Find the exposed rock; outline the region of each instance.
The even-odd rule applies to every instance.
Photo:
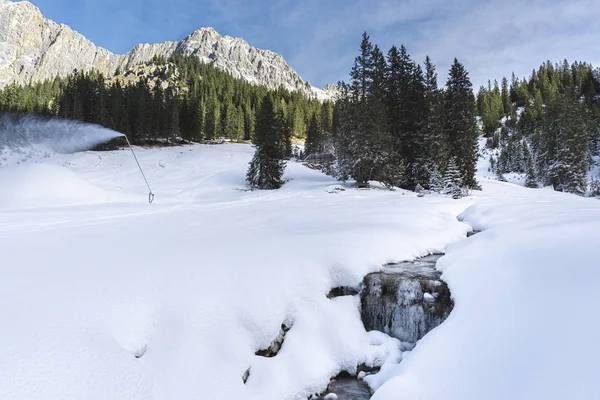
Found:
[[[26,1],[17,2],[1,1],[0,6],[0,88],[13,81],[21,84],[53,78],[56,74],[64,76],[70,73],[75,69],[93,68],[105,73],[114,71],[121,60],[119,56],[95,45],[84,37],[67,26],[59,24],[45,18],[37,7]]]
[[[271,88],[283,87],[289,90],[298,90],[308,95],[322,99],[331,98],[337,93],[337,86],[331,85],[324,89],[315,88],[301,78],[298,73],[287,64],[281,55],[268,50],[263,50],[251,47],[244,39],[222,36],[212,28],[202,28],[194,32],[179,42],[167,42],[159,44],[140,44],[124,55],[116,55],[107,50],[97,46],[83,36],[66,25],[56,23],[44,17],[38,8],[26,1],[15,2],[0,0],[0,88],[12,82],[23,84],[51,79],[57,75],[66,76],[75,69],[84,70],[94,69],[111,76],[117,68],[129,69],[138,64],[149,61],[155,56],[169,57],[177,54],[198,56],[204,62],[211,63],[235,76],[257,84],[265,85]]]
[[[146,353],[147,349],[147,345],[144,345],[143,347],[135,351],[134,350],[134,354],[135,358],[139,359],[140,358]]]
[[[449,315],[454,305],[447,284],[440,279],[441,273],[435,269],[435,263],[440,256],[429,256],[414,262],[385,265],[383,271],[367,275],[364,280],[364,288],[361,293],[361,315],[363,323],[367,331],[376,330],[383,332],[404,342],[414,343],[431,330],[443,322]]]
[[[327,293],[327,298],[331,299],[336,297],[345,296],[349,295],[352,296],[359,294],[361,290],[361,287],[340,286],[338,287],[332,288],[328,294]]]
[[[468,238],[476,234],[482,232],[479,230],[475,230],[467,232],[467,238]]]
[[[290,327],[282,323],[279,333],[275,339],[271,343],[268,348],[256,351],[255,355],[266,357],[273,357],[277,355],[280,350],[285,338],[286,333],[289,331]]]
[[[245,385],[247,381],[248,380],[250,375],[251,367],[249,367],[244,373],[242,376],[242,380]]]
[[[179,89],[183,89],[187,90],[187,86],[181,84],[178,88],[177,82],[179,81],[180,77],[179,71],[175,65],[171,63],[167,63],[164,65],[159,65],[150,63],[152,64],[138,64],[117,75],[110,77],[105,81],[109,84],[118,81],[121,86],[136,85],[143,77],[147,82],[150,89],[151,89],[158,85],[164,90],[170,87],[174,90]]]

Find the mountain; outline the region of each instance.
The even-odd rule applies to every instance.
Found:
[[[157,44],[139,44],[126,54],[118,55],[96,45],[66,25],[57,23],[44,17],[39,9],[28,1],[13,2],[9,0],[0,0],[0,89],[12,82],[23,84],[45,80],[57,75],[66,76],[75,69],[96,70],[111,76],[117,68],[127,69],[137,64],[150,60],[157,55],[168,57],[178,54],[187,55],[195,55],[207,63],[211,63],[238,78],[273,88],[283,87],[291,91],[297,90],[314,97],[325,99],[334,95],[335,87],[329,86],[323,90],[314,87],[303,80],[297,72],[288,65],[281,55],[268,50],[263,50],[252,47],[244,39],[222,36],[212,28],[200,28],[179,42],[168,42]]]

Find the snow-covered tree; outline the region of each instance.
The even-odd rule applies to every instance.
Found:
[[[600,197],[600,179],[592,178],[590,182],[588,194],[588,196],[593,197]]]
[[[496,173],[495,176],[496,180],[500,181],[501,182],[506,182],[506,180],[501,170],[500,169],[496,169]]]
[[[456,162],[456,158],[452,157],[449,162],[444,176],[444,186],[443,193],[451,196],[456,199],[462,197],[463,193],[462,186],[462,181],[461,174]]]
[[[424,189],[418,182],[414,190],[418,195],[419,197],[423,197],[424,193]]]
[[[429,190],[433,192],[440,193],[443,191],[444,187],[444,183],[441,175],[438,170],[437,166],[434,166],[431,171],[430,175],[429,184]]]
[[[556,190],[582,195],[586,192],[589,154],[588,149],[589,144],[582,113],[581,105],[573,93],[567,93],[562,97],[556,100],[556,111],[558,119],[556,121],[556,150],[554,161],[550,166],[548,175],[551,183]]]

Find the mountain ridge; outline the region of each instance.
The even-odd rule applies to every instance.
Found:
[[[169,57],[177,54],[198,56],[205,63],[211,63],[236,77],[274,89],[281,87],[291,91],[299,91],[308,96],[324,100],[333,97],[334,88],[319,89],[304,81],[301,77],[285,60],[281,55],[272,51],[255,48],[242,38],[220,35],[213,27],[203,27],[194,31],[180,41],[168,41],[161,43],[140,43],[124,54],[116,54],[94,43],[78,32],[67,25],[58,23],[43,16],[39,8],[28,1],[15,2],[8,0],[0,0],[0,88],[12,83],[25,84],[51,79],[56,75],[65,76],[74,70],[96,70],[110,76],[118,69],[127,69],[144,62],[149,61],[155,56]]]

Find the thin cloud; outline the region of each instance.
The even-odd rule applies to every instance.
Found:
[[[558,63],[563,59],[588,61],[598,65],[600,61],[600,2],[596,0],[529,0],[454,1],[430,0],[374,0],[367,2],[356,0],[307,0],[299,2],[292,0],[174,0],[166,3],[158,0],[136,0],[124,2],[119,0],[33,0],[48,17],[70,25],[96,43],[116,52],[126,52],[138,42],[156,42],[179,40],[200,27],[212,26],[222,34],[241,37],[254,46],[279,52],[303,78],[318,86],[346,79],[353,60],[357,53],[361,33],[366,29],[374,42],[386,51],[392,44],[404,44],[414,59],[421,63],[428,54],[437,65],[441,84],[454,57],[459,58],[467,68],[475,87],[513,72],[520,77],[530,74],[531,70],[548,59]]]

